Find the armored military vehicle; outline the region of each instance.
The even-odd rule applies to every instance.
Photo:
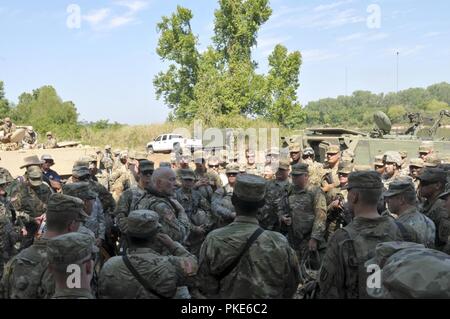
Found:
[[[440,114],[431,127],[424,127],[422,118],[420,114],[407,114],[411,125],[403,132],[393,134],[391,120],[382,112],[378,112],[374,114],[374,121],[377,127],[371,132],[367,133],[345,128],[326,127],[318,128],[310,128],[303,131],[296,135],[282,138],[283,147],[286,147],[292,143],[297,142],[304,147],[312,147],[315,151],[317,160],[324,163],[326,150],[330,144],[340,145],[341,151],[347,150],[352,151],[355,155],[355,164],[362,165],[371,165],[375,156],[390,150],[404,151],[408,153],[408,157],[413,158],[418,156],[418,150],[421,143],[427,141],[433,144],[434,150],[441,158],[450,156],[450,139],[447,137],[438,137],[438,132],[445,117],[450,117],[450,111],[444,110]]]

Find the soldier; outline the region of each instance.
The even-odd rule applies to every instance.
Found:
[[[97,193],[91,190],[89,183],[85,182],[76,183],[68,184],[63,187],[63,194],[81,199],[84,203],[84,212],[89,216],[84,223],[84,226],[93,232],[96,242],[95,241],[96,246],[100,248],[105,240],[105,232],[106,226],[105,221],[105,217],[100,200],[99,201]]]
[[[16,188],[11,192],[11,203],[16,213],[17,220],[16,221],[22,229],[23,235],[21,245],[21,249],[28,247],[33,243],[34,237],[40,232],[40,227],[43,223],[45,219],[45,215],[49,198],[52,192],[49,186],[43,183],[42,178],[42,172],[41,167],[42,163],[37,156],[32,156],[24,159],[25,165],[21,166],[22,169],[26,167],[25,180],[23,183],[18,183]]]
[[[347,188],[348,182],[348,178],[349,174],[353,172],[354,165],[349,162],[343,162],[339,164],[338,174],[340,185],[326,194],[327,202],[328,206],[327,211],[327,215],[326,234],[325,239],[328,240],[334,232],[338,229],[346,226],[351,222],[352,218],[347,206],[347,198],[348,192]]]
[[[366,290],[368,272],[364,265],[366,261],[373,257],[376,245],[383,242],[410,239],[413,233],[398,225],[389,216],[380,216],[377,210],[377,205],[382,194],[383,186],[380,175],[376,172],[371,171],[367,172],[355,172],[350,174],[347,187],[348,191],[348,204],[355,217],[353,221],[347,226],[337,230],[328,242],[326,253],[319,275],[320,297],[324,299],[331,298],[349,299],[369,297]]]
[[[46,133],[47,141],[43,144],[44,149],[53,149],[58,148],[57,140],[54,137],[52,132],[48,132]]]
[[[424,167],[424,164],[422,159],[418,158],[416,159],[411,159],[409,165],[409,172],[408,176],[412,178],[416,190],[417,190],[420,182],[418,179],[418,177],[421,173]]]
[[[106,145],[104,149],[104,151],[101,156],[101,161],[102,165],[101,168],[103,168],[109,173],[107,174],[111,174],[114,166],[114,163],[115,159],[113,155],[111,149],[113,148],[109,145]]]
[[[55,292],[51,299],[94,299],[91,289],[91,282],[94,274],[93,247],[93,240],[91,236],[80,233],[69,233],[50,239],[47,244],[48,271],[51,273],[55,283]],[[78,265],[76,274],[79,276],[80,287],[67,286],[71,282],[69,277],[73,273],[74,265]]]
[[[442,161],[438,155],[434,153],[432,153],[427,156],[424,161],[424,167],[436,168],[437,167],[442,164]]]
[[[0,195],[2,199],[0,202],[0,280],[3,273],[3,266],[11,257],[15,255],[16,251],[14,246],[18,239],[18,234],[14,230],[13,225],[11,221],[12,217],[11,211],[9,209],[8,205],[3,203],[3,199],[6,197],[5,186],[7,183],[5,176],[0,176]]]
[[[265,204],[258,212],[257,218],[262,228],[269,230],[276,231],[280,231],[280,224],[278,212],[280,205],[280,200],[286,196],[292,186],[289,180],[290,165],[288,161],[280,161],[275,180],[270,180],[267,184],[267,191],[266,193]]]
[[[83,210],[84,204],[80,199],[60,194],[53,194],[50,199],[48,205],[46,225],[47,230],[41,239],[36,240],[32,246],[22,251],[17,255],[11,259],[5,267],[2,280],[2,284],[4,291],[4,298],[9,299],[42,299],[52,297],[54,289],[54,282],[52,276],[48,273],[47,248],[48,240],[63,234],[78,231],[82,222],[88,217]]]
[[[325,244],[324,240],[327,214],[326,213],[327,208],[325,196],[320,189],[309,185],[308,164],[301,163],[293,166],[291,174],[293,186],[290,192],[283,198],[279,208],[279,214],[282,227],[287,230],[287,235],[290,245],[296,252],[300,261],[310,252],[317,252]]]
[[[9,117],[7,117],[4,119],[4,123],[1,128],[3,131],[3,137],[1,138],[1,142],[4,143],[10,143],[12,135],[14,134],[17,129],[15,123],[14,125]]]
[[[25,135],[22,141],[22,147],[25,149],[35,149],[37,145],[37,135],[32,126],[28,126],[26,131],[25,134]]]
[[[254,150],[248,150],[246,156],[247,158],[245,168],[245,172],[248,174],[256,175],[260,176],[262,172],[256,163],[256,155]]]
[[[272,168],[270,166],[266,166],[265,168],[264,166],[263,176],[265,180],[269,181],[273,180],[274,176],[274,174]]]
[[[400,170],[402,163],[401,157],[399,153],[395,151],[387,151],[383,156],[383,161],[385,165],[385,171],[383,175],[382,176],[384,186],[386,189],[388,188],[390,183],[400,176]]]
[[[422,208],[422,213],[433,221],[436,227],[436,233],[435,248],[438,250],[442,250],[449,240],[450,230],[450,217],[444,206],[444,201],[438,197],[444,192],[446,181],[446,173],[442,169],[436,168],[426,168],[418,178],[420,180],[419,189],[419,195],[426,200]]]
[[[450,216],[450,182],[448,182],[446,186],[446,188],[445,192],[440,195],[440,199],[444,201],[444,207],[446,208],[449,218]],[[443,253],[444,252],[450,255],[450,240],[448,240],[446,245],[443,249]],[[448,225],[447,223],[446,227],[450,228],[450,222],[449,224],[447,219],[443,221],[447,221]]]
[[[196,167],[194,171],[197,181],[196,188],[200,188],[202,186],[211,186],[212,192],[208,192],[202,191],[203,196],[208,199],[211,199],[213,192],[219,188],[223,186],[220,178],[218,174],[214,170],[208,171],[206,167],[206,162],[204,154],[196,153],[194,161]]]
[[[292,298],[297,289],[299,281],[299,265],[294,251],[290,248],[286,239],[280,234],[275,232],[264,230],[259,226],[256,217],[257,212],[264,204],[266,189],[266,183],[263,178],[252,175],[238,176],[232,201],[236,208],[237,216],[235,222],[209,234],[201,248],[198,279],[201,292],[208,298],[246,299],[253,298],[257,299],[286,298]]]
[[[301,145],[298,143],[294,143],[289,146],[289,150],[291,161],[291,165],[294,165],[299,163],[301,158],[302,153],[301,152]]]
[[[176,188],[176,180],[175,173],[169,168],[159,168],[153,173],[150,187],[144,198],[139,201],[136,209],[153,210],[159,214],[163,232],[170,236],[169,237],[183,245],[189,234],[190,224],[189,219],[180,203],[173,198]]]
[[[419,147],[419,158],[420,158],[425,161],[426,158],[433,153],[434,146],[432,142],[422,142],[420,146]]]
[[[307,164],[309,165],[310,181],[310,185],[316,186],[320,186],[322,177],[323,175],[323,165],[315,160],[315,154],[314,150],[310,147],[308,147],[303,150],[302,161],[302,162]]]
[[[234,187],[236,182],[236,178],[239,173],[239,167],[236,163],[232,163],[227,166],[226,172],[228,183],[224,186],[216,190],[212,198],[211,206],[212,212],[215,218],[219,220],[218,225],[219,227],[230,223],[235,219],[236,215],[235,209],[233,205],[231,200],[233,193]]]
[[[41,161],[43,162],[42,166],[43,176],[43,181],[47,183],[52,189],[55,192],[59,192],[61,189],[61,181],[62,179],[60,175],[55,171],[50,168],[55,165],[54,160],[52,156],[47,154],[41,156]]]
[[[417,197],[414,185],[410,178],[398,178],[391,183],[388,190],[383,194],[387,202],[390,212],[398,216],[397,221],[405,225],[409,225],[416,231],[419,242],[429,248],[434,248],[434,244],[436,236],[436,231],[434,223],[427,217],[419,212],[417,206]]]
[[[351,164],[354,163],[355,155],[353,151],[349,149],[343,150],[341,158],[342,162],[347,162]]]
[[[89,164],[90,178],[92,181],[97,182],[101,185],[107,190],[109,189],[109,177],[106,171],[99,170],[98,166],[98,162],[96,156],[89,156],[87,160]]]
[[[157,212],[144,210],[132,211],[127,218],[128,229],[127,233],[129,248],[124,256],[114,257],[107,261],[100,273],[99,290],[99,298],[104,299],[167,299],[180,297],[180,289],[191,276],[195,275],[198,267],[196,258],[191,254],[179,243],[171,239],[168,235],[161,232],[162,227],[159,223],[160,218]]]
[[[383,155],[376,155],[373,163],[373,167],[375,171],[382,175],[385,173],[385,164],[383,161]]]
[[[186,245],[191,253],[197,256],[199,255],[200,247],[208,231],[212,229],[214,223],[211,217],[211,208],[210,204],[201,194],[198,190],[194,189],[195,177],[195,173],[190,169],[183,169],[181,172],[182,184],[181,188],[177,189],[175,193],[175,196],[177,200],[183,207],[191,223],[190,234],[187,240]]]
[[[322,176],[321,186],[324,193],[328,192],[335,187],[339,186],[338,171],[340,160],[340,149],[339,145],[331,144],[328,148],[326,154],[327,159],[325,164],[324,169],[325,175]]]

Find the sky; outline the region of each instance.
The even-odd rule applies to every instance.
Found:
[[[158,37],[156,25],[164,15],[169,15],[180,5],[191,9],[194,15],[192,27],[199,40],[199,50],[203,51],[211,42],[214,23],[214,11],[219,7],[216,0],[68,0],[12,1],[0,0],[0,80],[5,82],[6,97],[16,103],[19,95],[45,85],[53,85],[62,99],[74,102],[83,121],[107,120],[130,124],[145,124],[164,122],[169,112],[162,100],[157,100],[152,82],[158,72],[166,70],[168,63],[162,61],[156,53]],[[415,0],[337,0],[271,0],[272,16],[259,32],[258,43],[252,53],[259,66],[257,73],[267,73],[267,58],[277,43],[281,43],[291,51],[299,50],[303,55],[298,96],[302,104],[323,98],[349,94],[356,90],[369,90],[376,93],[397,91],[397,51],[398,55],[398,88],[423,87],[443,81],[450,82],[450,20],[448,14],[450,3],[446,0],[421,1]]]

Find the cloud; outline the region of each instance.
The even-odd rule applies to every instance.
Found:
[[[348,4],[353,2],[353,0],[348,0],[344,1],[340,1],[329,4],[324,5],[320,5],[314,8],[314,11],[317,12],[331,10],[341,6],[345,4]]]
[[[360,33],[356,33],[341,37],[339,37],[335,40],[338,42],[348,42],[356,40],[360,40],[360,42],[366,42],[377,41],[385,39],[389,37],[389,34],[385,33],[364,33],[358,32]]]
[[[117,5],[126,7],[129,11],[128,14],[136,13],[141,11],[148,7],[149,3],[146,1],[138,1],[140,0],[134,1],[122,1],[124,0],[115,2]]]
[[[92,11],[88,14],[83,16],[83,19],[89,23],[94,27],[98,25],[106,19],[107,19],[111,12],[112,11],[108,8],[104,8]]]
[[[306,62],[318,62],[322,61],[329,60],[336,58],[340,55],[329,51],[317,49],[313,49],[311,50],[303,50],[301,51],[303,59]]]

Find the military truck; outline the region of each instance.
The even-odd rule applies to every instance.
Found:
[[[355,155],[355,164],[360,165],[371,165],[375,156],[390,150],[404,151],[408,153],[408,157],[413,158],[418,156],[418,151],[420,144],[424,141],[429,141],[433,143],[434,151],[441,157],[450,157],[450,139],[445,137],[438,137],[438,131],[445,117],[450,117],[450,111],[444,110],[429,128],[423,126],[423,120],[421,116],[417,114],[407,114],[411,124],[406,131],[395,134],[391,134],[392,124],[387,115],[382,112],[376,112],[374,115],[374,121],[377,127],[371,132],[367,133],[351,129],[334,127],[309,128],[295,135],[287,137],[282,137],[282,143],[284,148],[293,143],[297,142],[304,147],[311,147],[315,150],[316,156],[316,160],[324,162],[326,157],[326,150],[330,144],[340,145],[341,151],[348,150],[353,151]]]

